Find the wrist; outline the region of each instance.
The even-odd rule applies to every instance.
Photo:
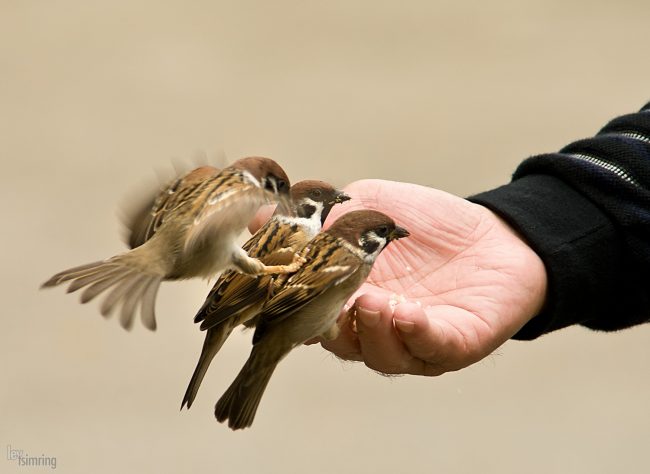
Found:
[[[561,180],[550,175],[528,175],[519,178],[504,186],[469,198],[473,202],[489,208],[522,236],[524,240],[543,261],[547,272],[548,286],[546,300],[538,315],[530,320],[513,338],[520,339],[533,339],[545,333],[575,324],[590,325],[618,310],[609,296],[620,284],[616,275],[620,275],[624,256],[621,242],[616,229],[605,213],[587,198]]]
[[[500,232],[507,236],[510,241],[509,246],[525,270],[520,276],[520,282],[522,290],[529,296],[526,299],[527,304],[521,314],[520,327],[527,323],[533,318],[541,312],[546,302],[548,285],[548,277],[545,265],[542,259],[535,251],[521,233],[512,226],[504,219],[496,213],[487,208],[484,208],[491,216]]]

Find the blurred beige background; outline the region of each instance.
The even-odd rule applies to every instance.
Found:
[[[100,317],[96,305],[81,306],[61,289],[39,292],[38,285],[57,270],[121,252],[117,204],[175,159],[185,163],[202,150],[212,161],[257,154],[275,157],[294,179],[323,178],[340,185],[366,176],[418,182],[463,196],[505,183],[518,163],[528,155],[557,149],[570,141],[593,134],[612,117],[638,109],[650,98],[650,2],[495,1],[491,2],[427,1],[295,1],[113,2],[0,0],[0,196],[2,205],[2,325],[0,332],[0,472],[38,472],[5,460],[6,444],[34,455],[56,456],[60,472],[373,473],[647,473],[650,468],[650,325],[608,336],[573,327],[529,343],[511,342],[478,365],[437,378],[383,378],[359,365],[342,364],[316,346],[295,351],[280,367],[269,387],[252,430],[234,433],[213,420],[213,405],[248,355],[249,335],[237,334],[214,362],[191,411],[178,411],[204,337],[190,321],[208,289],[205,281],[163,285],[158,302],[159,330],[153,335],[139,326],[130,334]]]

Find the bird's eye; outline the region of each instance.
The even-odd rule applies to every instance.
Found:
[[[287,189],[287,183],[285,180],[281,179],[277,179],[276,183],[278,191],[281,192]]]
[[[389,229],[387,225],[382,225],[377,228],[375,232],[380,237],[385,237],[388,235],[389,231]]]
[[[311,193],[312,198],[316,200],[320,199],[322,195],[322,191],[319,189],[313,189]]]

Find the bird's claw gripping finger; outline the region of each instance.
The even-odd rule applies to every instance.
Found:
[[[293,273],[300,269],[302,265],[306,262],[305,258],[295,253],[292,263],[287,265],[282,265],[264,266],[258,274],[258,275],[281,274]]]
[[[295,254],[292,263],[286,266],[288,270],[288,274],[289,273],[295,272],[300,269],[303,264],[307,261],[305,258],[298,254]]]

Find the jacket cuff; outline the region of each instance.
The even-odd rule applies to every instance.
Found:
[[[500,216],[520,233],[545,264],[548,278],[547,300],[541,313],[534,316],[512,339],[530,340],[551,331],[575,324],[585,324],[590,327],[589,321],[597,321],[616,308],[615,295],[623,252],[616,229],[607,216],[592,202],[557,178],[547,175],[532,175],[524,176],[496,189],[468,197],[470,201],[485,206]]]

